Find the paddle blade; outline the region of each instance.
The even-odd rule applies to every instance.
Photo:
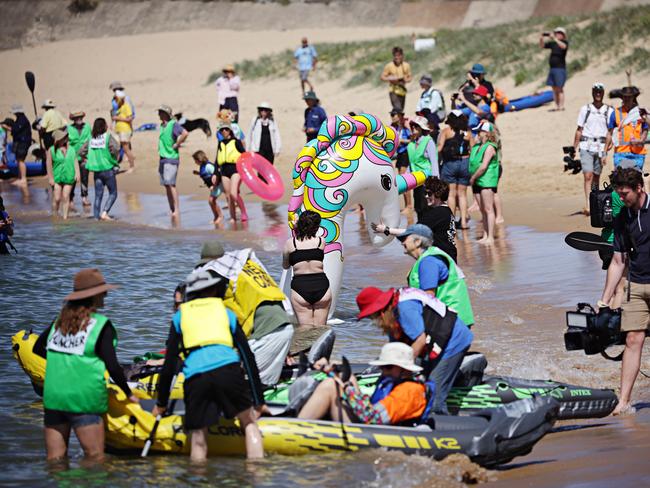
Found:
[[[603,239],[600,235],[587,232],[572,232],[565,237],[565,242],[572,248],[582,251],[607,251],[612,249],[612,245]]]
[[[350,379],[352,373],[351,372],[351,366],[348,360],[345,356],[342,356],[342,363],[340,367],[341,380],[345,383],[346,382]]]
[[[25,73],[25,77],[26,83],[31,93],[34,93],[35,87],[35,76],[32,71],[28,71],[26,72]]]

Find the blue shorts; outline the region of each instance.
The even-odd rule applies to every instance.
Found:
[[[643,170],[645,159],[645,155],[641,154],[629,153],[614,153],[613,158],[614,167],[618,168],[622,161],[627,159],[634,161],[636,166],[639,170]]]
[[[441,179],[448,184],[457,184],[467,186],[469,186],[470,177],[469,170],[469,158],[464,158],[459,160],[443,162],[441,173]]]
[[[550,68],[546,83],[547,86],[558,87],[563,87],[565,84],[567,76],[566,68]]]
[[[307,81],[308,79],[309,74],[311,70],[309,69],[305,70],[299,70],[300,75],[300,79],[303,81]]]

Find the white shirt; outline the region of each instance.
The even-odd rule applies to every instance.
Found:
[[[609,106],[604,104],[598,110],[591,102],[581,108],[577,120],[577,126],[582,128],[582,137],[591,138],[602,138],[606,137],[608,131],[607,122],[608,121],[613,109]]]

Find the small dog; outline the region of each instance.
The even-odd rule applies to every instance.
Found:
[[[209,123],[206,119],[202,118],[196,119],[191,120],[184,117],[182,113],[175,113],[174,116],[184,129],[191,132],[198,129],[202,130],[207,138],[211,137],[212,133]]]

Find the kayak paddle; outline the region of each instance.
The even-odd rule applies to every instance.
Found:
[[[606,241],[598,234],[576,231],[578,232],[572,232],[565,237],[565,242],[571,247],[580,251],[608,251],[612,249],[612,244]]]

